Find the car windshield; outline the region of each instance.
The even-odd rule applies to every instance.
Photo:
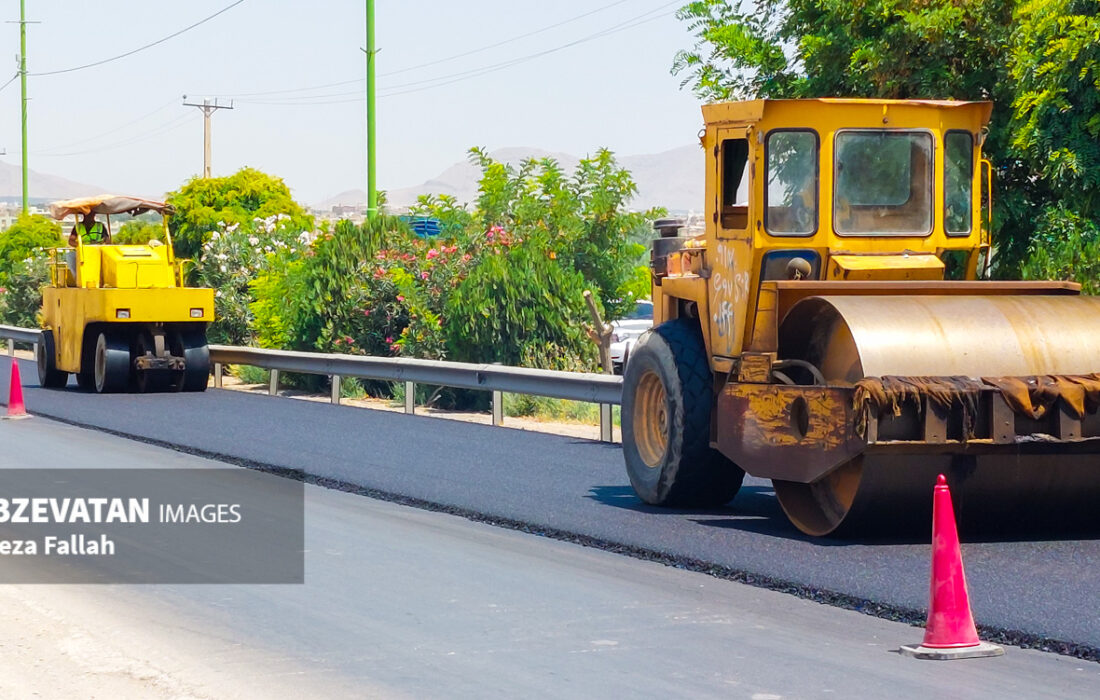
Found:
[[[638,302],[633,310],[628,313],[624,316],[624,320],[652,320],[653,316],[653,306],[651,302]]]

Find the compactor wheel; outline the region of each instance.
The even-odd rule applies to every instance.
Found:
[[[68,373],[57,369],[56,364],[56,349],[52,330],[43,330],[37,347],[36,358],[39,381],[40,386],[47,388],[62,388],[66,386],[68,379]]]
[[[711,414],[714,402],[711,373],[699,325],[688,319],[678,319],[662,324],[643,335],[635,345],[624,371],[622,415],[623,449],[629,477],[635,491],[643,501],[656,506],[711,507],[725,504],[735,496],[742,483],[744,472],[720,453],[710,447]]]
[[[206,390],[210,373],[210,358],[205,329],[187,329],[171,332],[170,337],[170,345],[172,353],[185,358],[185,370],[174,373],[173,386],[176,390],[191,392],[201,392]]]
[[[95,346],[93,372],[95,390],[99,393],[111,393],[125,391],[128,387],[131,367],[129,342],[125,334],[113,329],[104,329],[98,335]]]

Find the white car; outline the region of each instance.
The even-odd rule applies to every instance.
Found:
[[[638,301],[634,309],[622,319],[612,322],[613,331],[610,350],[613,367],[615,374],[622,374],[629,358],[630,353],[636,340],[647,330],[651,328],[653,323],[653,305],[651,301]]]

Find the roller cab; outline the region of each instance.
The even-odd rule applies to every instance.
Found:
[[[184,285],[183,261],[175,259],[166,219],[171,207],[161,202],[112,195],[53,203],[50,208],[55,218],[74,220],[69,247],[50,250],[50,284],[43,291],[43,331],[38,347],[39,382],[45,387],[64,387],[70,373],[76,375],[80,387],[102,393],[121,391],[204,391],[209,373],[209,356],[205,330],[213,318],[214,291]],[[162,215],[164,240],[138,245],[116,245],[111,242],[110,215],[125,213],[135,215],[150,211]]]
[[[707,214],[705,232],[684,237],[674,222],[662,221],[652,254],[655,329],[638,341],[624,376],[623,417],[624,454],[631,481],[642,500],[659,505],[711,505],[731,500],[744,473],[771,479],[781,505],[795,527],[810,535],[888,530],[930,518],[930,491],[937,473],[947,474],[964,520],[986,530],[1053,517],[1082,526],[1095,525],[1100,486],[1100,300],[1081,296],[1075,284],[1059,282],[995,282],[982,279],[992,249],[988,234],[990,168],[980,155],[990,103],[826,99],[741,102],[704,106]]]

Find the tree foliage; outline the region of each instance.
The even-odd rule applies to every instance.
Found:
[[[22,214],[7,230],[0,232],[0,285],[11,271],[14,266],[41,254],[41,250],[64,245],[61,226],[56,222],[41,215]]]
[[[192,178],[179,190],[169,194],[168,201],[176,210],[169,221],[177,256],[197,259],[202,253],[202,248],[216,230],[228,226],[250,227],[254,220],[265,220],[273,216],[284,216],[290,221],[289,225],[300,231],[313,230],[312,217],[292,197],[289,189],[282,180],[251,168],[244,168],[231,176],[214,178]]]
[[[698,96],[711,100],[740,98],[857,97],[993,100],[995,109],[983,150],[995,166],[995,241],[998,245],[999,275],[1017,275],[1023,260],[1035,249],[1030,243],[1038,221],[1050,221],[1045,212],[1072,211],[1096,222],[1100,176],[1100,33],[1096,0],[924,0],[915,3],[898,0],[758,0],[754,2],[700,0],[684,5],[678,13],[695,38],[694,46],[676,54],[672,68]]]

